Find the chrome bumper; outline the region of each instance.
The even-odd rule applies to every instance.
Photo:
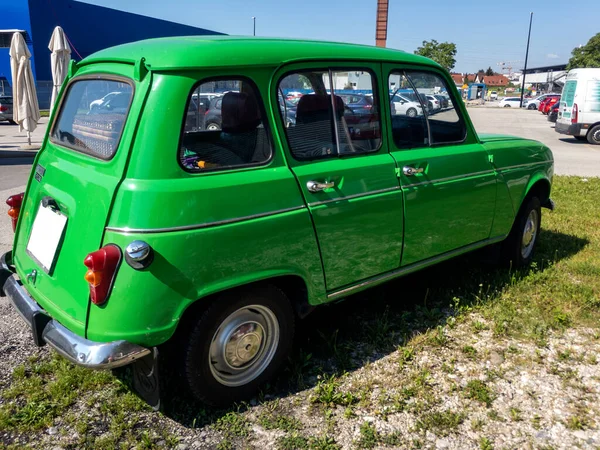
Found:
[[[77,335],[50,317],[28,294],[20,282],[16,279],[11,263],[11,252],[1,255],[0,262],[0,296],[7,296],[19,314],[32,330],[34,342],[40,347],[47,343],[63,356],[75,364],[94,369],[111,369],[126,365],[151,353],[150,349],[122,340],[104,343],[91,341]]]

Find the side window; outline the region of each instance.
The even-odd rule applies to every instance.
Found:
[[[194,88],[189,97],[179,152],[180,163],[188,171],[200,172],[263,164],[270,160],[272,152],[270,142],[265,124],[264,110],[261,105],[260,97],[255,86],[245,79],[227,79],[223,80],[204,82]]]
[[[415,148],[427,146],[429,142],[428,135],[427,123],[423,107],[424,101],[413,88],[404,72],[394,71],[389,75],[388,85],[392,88],[390,92],[390,103],[393,140],[397,148],[403,149],[408,148]]]
[[[465,139],[466,132],[466,127],[455,105],[451,102],[449,94],[449,89],[445,82],[441,77],[434,73],[422,71],[406,71],[406,75],[415,89],[423,99],[423,103],[427,113],[431,144],[437,144],[459,142]],[[434,94],[440,94],[448,98],[448,106],[444,107],[440,101],[436,101]]]
[[[280,81],[278,88],[278,96],[286,101],[280,100],[280,109],[292,155],[299,160],[305,160],[365,153],[375,151],[380,147],[381,137],[379,110],[374,89],[375,82],[374,77],[369,71],[359,70],[324,70],[306,71],[289,74]]]

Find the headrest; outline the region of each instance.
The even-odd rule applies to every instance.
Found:
[[[261,122],[260,112],[255,97],[246,93],[240,92],[229,92],[224,95],[221,106],[222,122],[222,131],[229,133],[234,133],[247,132],[256,129]]]
[[[301,97],[298,103],[296,114],[296,121],[299,123],[313,122],[317,120],[325,120],[329,119],[329,112],[331,109],[331,97],[327,94],[308,94]],[[336,111],[338,118],[342,117],[344,112],[344,104],[342,98],[338,96],[335,96],[336,106]]]

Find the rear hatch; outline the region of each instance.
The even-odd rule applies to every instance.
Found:
[[[86,70],[87,76],[75,76],[67,87],[54,122],[33,167],[20,217],[14,249],[14,262],[21,280],[32,297],[58,321],[80,335],[84,335],[89,303],[89,288],[83,277],[86,271],[83,261],[87,254],[100,248],[115,192],[123,177],[137,117],[144,97],[141,86],[130,79],[106,74],[115,65],[122,72],[133,67],[119,64],[106,64],[99,67],[105,74],[90,76],[93,69]]]
[[[577,80],[567,80],[564,87],[563,86],[563,91],[559,101],[559,110],[558,115],[557,122],[562,124],[569,125],[576,122],[577,118],[574,110],[574,100],[577,87]]]

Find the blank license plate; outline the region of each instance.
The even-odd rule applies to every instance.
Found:
[[[40,204],[31,232],[27,246],[27,251],[42,267],[47,274],[52,270],[63,235],[67,220],[66,216]]]

